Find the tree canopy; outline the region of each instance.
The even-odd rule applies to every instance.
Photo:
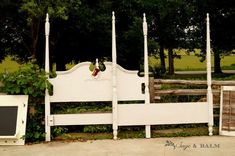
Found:
[[[50,43],[50,55],[52,62],[56,63],[58,70],[65,70],[65,64],[73,61],[77,62],[86,60],[93,61],[97,58],[107,60],[111,60],[111,14],[114,10],[116,14],[117,43],[118,63],[128,69],[139,69],[143,61],[143,45],[142,22],[142,16],[145,11],[147,18],[149,34],[149,53],[159,56],[161,63],[161,68],[166,70],[164,49],[168,50],[169,66],[169,73],[174,74],[174,59],[178,56],[174,53],[173,49],[183,48],[189,50],[198,49],[202,50],[201,57],[205,56],[205,23],[206,12],[210,14],[212,47],[214,53],[215,67],[215,73],[221,72],[220,63],[221,57],[231,52],[235,46],[235,33],[234,29],[235,13],[235,8],[233,0],[220,1],[218,0],[147,0],[143,1],[137,0],[130,0],[126,1],[122,0],[41,0],[23,0],[19,1],[13,0],[1,0],[0,5],[0,60],[3,60],[6,55],[15,55],[18,61],[25,62],[31,58],[36,59],[39,65],[43,65],[44,61],[44,46],[45,42],[44,29],[44,25],[46,13],[49,13],[51,26]]]

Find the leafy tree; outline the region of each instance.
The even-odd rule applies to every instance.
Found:
[[[54,62],[56,62],[57,70],[65,70],[65,64],[73,61],[77,62],[84,61],[93,61],[97,58],[102,59],[111,58],[111,3],[105,0],[99,1],[93,1],[81,0],[81,3],[78,9],[69,12],[68,16],[69,16],[68,20],[64,21],[59,20],[55,20],[53,24],[51,30],[54,35],[54,42],[53,40],[54,48]],[[57,27],[53,27],[54,24]]]
[[[205,45],[206,35],[206,23],[205,16],[206,18],[206,13],[210,13],[211,44],[212,50],[214,53],[214,72],[216,73],[220,73],[222,72],[221,67],[221,59],[224,55],[228,55],[234,49],[235,45],[235,38],[234,40],[235,33],[234,29],[235,25],[234,21],[235,17],[235,6],[232,0],[223,1],[215,0],[200,0],[192,2],[195,7],[195,12],[193,18],[195,34],[192,37],[194,43],[198,43],[196,45],[194,44],[196,48],[200,48],[202,50],[200,55],[199,56],[201,57],[201,61],[205,60],[205,49],[206,43]]]
[[[51,62],[56,62],[57,66],[57,70],[65,70],[65,64],[71,62],[72,60],[76,62],[88,60],[95,60],[95,58],[100,58],[107,60],[111,60],[111,12],[115,10],[116,16],[118,63],[129,69],[137,69],[142,62],[143,54],[142,15],[145,11],[147,15],[147,20],[149,27],[149,37],[152,44],[150,52],[159,53],[162,69],[165,70],[165,58],[164,49],[168,49],[169,65],[169,74],[174,73],[174,58],[178,58],[177,54],[172,50],[176,48],[186,48],[190,50],[197,48],[205,49],[205,15],[209,11],[211,19],[211,29],[212,47],[215,53],[215,69],[218,73],[220,57],[234,48],[234,5],[231,0],[224,2],[216,0],[167,0],[147,0],[143,1],[135,0],[130,1],[116,0],[102,0],[98,1],[90,0],[68,0],[64,1],[60,0],[21,0],[19,4],[14,0],[4,0],[0,2],[1,12],[0,18],[1,24],[0,31],[1,37],[0,41],[1,59],[8,54],[15,54],[22,60],[26,60],[30,56],[37,59],[38,63],[43,64],[44,60],[44,46],[45,40],[44,31],[45,13],[49,12],[51,26],[50,37],[50,50]],[[157,42],[160,48],[156,49]]]
[[[216,73],[220,73],[222,72],[221,67],[221,56],[226,55],[232,51],[235,47],[235,30],[234,32],[235,24],[235,8],[234,1],[229,0],[227,1],[221,1],[215,0],[213,1],[209,1],[208,5],[210,6],[209,11],[210,15],[211,27],[211,36],[212,42],[211,42],[214,54],[214,72]]]
[[[169,74],[173,74],[174,72],[174,58],[179,57],[174,53],[173,49],[176,48],[180,48],[185,46],[186,35],[185,30],[185,29],[189,26],[191,18],[193,9],[194,10],[192,5],[186,0],[171,1],[159,0],[148,0],[144,5],[145,8],[150,8],[149,13],[150,14],[152,15],[152,19],[150,28],[150,33],[152,38],[153,38],[159,43],[160,47],[160,53],[161,65],[164,71],[165,69],[165,58],[164,49],[168,49],[169,70]]]
[[[19,11],[26,17],[27,21],[27,30],[28,30],[27,34],[29,34],[24,38],[27,40],[27,44],[31,57],[37,60],[39,64],[42,64],[43,60],[44,52],[44,40],[44,27],[45,17],[46,13],[48,13],[51,21],[58,19],[64,20],[68,20],[68,15],[71,10],[78,9],[80,2],[79,0],[68,0],[64,1],[60,0],[22,0],[20,6]]]
[[[23,58],[20,60],[24,60],[28,58],[26,57],[30,57],[26,47],[27,43],[25,41],[25,30],[26,32],[24,18],[19,14],[18,13],[18,7],[17,1],[13,0],[5,0],[0,2],[0,51],[1,55],[0,56],[0,61],[1,61],[8,55],[14,55],[18,58]]]

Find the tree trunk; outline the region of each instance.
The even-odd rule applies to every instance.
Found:
[[[160,58],[161,66],[161,70],[165,71],[164,72],[164,74],[166,70],[165,61],[164,48],[164,47],[161,43],[160,46]]]
[[[33,59],[36,59],[37,54],[37,50],[38,40],[39,32],[40,22],[36,20],[32,20],[31,29],[31,36],[32,40],[31,51],[31,55]]]
[[[222,73],[221,67],[221,63],[220,52],[217,50],[215,50],[214,55],[214,73],[218,73],[216,74]]]
[[[173,50],[174,49],[170,48],[168,50],[168,55],[169,69],[169,75],[173,75],[174,73],[174,61]]]

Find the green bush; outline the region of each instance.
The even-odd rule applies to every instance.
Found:
[[[87,125],[89,126],[84,126],[83,132],[88,133],[95,133],[108,132],[112,132],[112,126],[110,125]]]
[[[27,121],[26,135],[25,136],[26,141],[31,141],[29,142],[43,140],[45,136],[44,121],[44,105],[42,105],[42,104],[44,100],[45,90],[46,88],[51,91],[52,86],[51,85],[47,79],[46,72],[33,62],[30,62],[20,67],[19,70],[11,73],[4,73],[0,75],[0,79],[3,84],[3,87],[1,87],[1,92],[2,92],[13,95],[18,95],[20,94],[29,95],[29,105]]]

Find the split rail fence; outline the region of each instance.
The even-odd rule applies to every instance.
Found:
[[[207,92],[206,85],[207,87],[207,81],[205,80],[184,80],[164,79],[155,79],[152,77],[150,77],[150,83],[149,87],[150,91],[150,99],[151,103],[155,103],[159,102],[162,97],[167,96],[183,96],[192,95],[196,96],[205,95],[205,99],[206,98]],[[220,101],[221,87],[224,86],[235,86],[235,81],[212,81],[213,104],[214,113],[214,117],[217,118],[219,117],[219,111],[215,111],[215,109],[219,110],[220,106]],[[205,89],[177,89],[161,89],[163,88],[162,86],[164,85],[168,85],[173,86],[177,85],[182,86],[195,86],[195,87],[196,88],[196,86],[200,87],[205,87]]]

